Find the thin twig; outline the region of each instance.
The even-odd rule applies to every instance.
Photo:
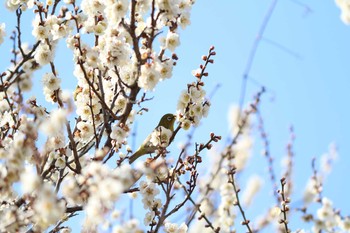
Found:
[[[251,48],[243,75],[242,80],[239,103],[240,111],[241,109],[242,111],[245,98],[246,91],[248,78],[250,73],[250,71],[254,61],[258,47],[264,34],[266,28],[273,13],[278,0],[272,0],[263,20],[255,39]]]

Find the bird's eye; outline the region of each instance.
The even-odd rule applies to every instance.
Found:
[[[174,117],[168,116],[167,119],[169,121],[171,121],[173,118]]]

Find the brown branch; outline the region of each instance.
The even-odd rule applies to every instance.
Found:
[[[243,208],[240,202],[239,195],[240,189],[238,189],[236,184],[234,176],[236,173],[236,168],[232,166],[231,171],[228,172],[229,179],[228,183],[232,184],[235,194],[236,199],[236,203],[234,205],[238,206],[239,209],[243,219],[244,220],[240,223],[243,225],[245,225],[249,233],[254,233],[249,224],[251,220],[247,219]]]
[[[289,198],[285,196],[285,188],[286,182],[285,178],[283,178],[280,180],[281,184],[281,190],[279,190],[280,196],[281,194],[282,204],[281,202],[282,207],[281,211],[283,215],[283,218],[279,220],[279,223],[284,225],[285,233],[290,233],[291,231],[288,226],[289,220],[288,222],[287,215],[288,210],[289,212],[289,207],[288,205],[290,202]]]
[[[274,160],[270,153],[269,143],[268,136],[265,130],[264,125],[264,121],[262,117],[261,112],[258,110],[256,113],[258,118],[259,124],[258,128],[260,132],[260,136],[263,142],[264,146],[264,157],[266,158],[268,165],[268,170],[273,190],[273,193],[276,199],[276,202],[279,203],[279,197],[276,191],[277,190],[277,186],[276,177],[273,165],[273,162]]]
[[[73,153],[74,159],[74,160],[76,167],[75,172],[78,174],[80,174],[82,168],[79,160],[79,156],[78,156],[76,144],[68,121],[67,120],[66,125],[67,130],[69,141],[70,139],[70,145]]]
[[[312,167],[313,173],[312,180],[313,178],[315,185],[314,183],[314,188],[316,191],[318,196],[316,201],[320,203],[322,202],[322,181],[318,179],[318,173],[316,167],[316,158],[313,158],[312,161]]]

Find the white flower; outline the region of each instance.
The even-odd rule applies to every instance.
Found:
[[[156,4],[160,10],[164,10],[164,13],[166,17],[170,20],[172,19],[179,14],[179,0],[171,0],[173,1],[165,0],[155,0]]]
[[[164,228],[165,226],[165,231],[168,233],[176,233],[178,229],[178,225],[174,223],[166,222]]]
[[[147,183],[149,184],[145,184],[147,185],[141,188],[140,186],[140,191],[144,198],[151,200],[153,200],[155,196],[159,194],[160,192],[159,190],[154,183]]]
[[[242,200],[244,204],[244,205],[249,206],[251,203],[255,195],[260,191],[262,184],[263,180],[258,176],[256,175],[254,175],[250,177],[247,183],[246,188],[243,193],[242,195],[243,199]]]
[[[350,230],[350,217],[346,217],[341,221],[340,228],[344,231],[349,232]]]
[[[61,229],[59,233],[71,233],[72,231],[69,227],[65,227]]]
[[[106,31],[107,23],[104,21],[99,21],[96,25],[95,24],[93,29],[95,34],[101,36],[103,33],[104,35],[105,29]]]
[[[37,63],[41,65],[43,65],[47,64],[53,60],[53,53],[50,49],[48,45],[44,43],[41,43],[38,47],[35,53],[34,58]]]
[[[147,212],[144,218],[144,225],[147,226],[153,221],[155,216],[155,212],[153,211],[149,211],[151,212]]]
[[[86,214],[86,218],[84,222],[84,227],[88,228],[93,228],[104,221],[104,217],[105,211],[103,207],[103,204],[99,198],[95,196],[91,196],[93,197],[90,197],[84,209]],[[98,192],[98,190],[95,190],[95,192]]]
[[[66,199],[69,204],[77,205],[82,203],[82,199],[80,196],[80,188],[78,183],[75,177],[69,175],[65,178],[67,179],[64,179],[62,187],[62,192]]]
[[[235,163],[237,171],[240,171],[244,169],[251,155],[251,150],[253,143],[252,138],[250,135],[242,134],[240,140],[238,140],[235,146],[233,146],[234,153],[236,154],[236,163]]]
[[[13,115],[10,111],[6,111],[6,113],[5,111],[1,117],[1,115],[0,113],[1,118],[0,121],[0,126],[2,127],[7,124],[11,127],[14,125]]]
[[[55,40],[65,37],[66,37],[69,31],[69,29],[67,25],[62,23],[63,24],[54,24],[52,27],[51,33],[53,37],[52,39]]]
[[[120,76],[123,82],[124,82],[129,85],[132,85],[136,80],[137,75],[136,74],[136,69],[133,65],[129,65],[131,66],[123,67],[124,68],[120,70]],[[118,78],[115,74],[115,73],[110,71],[109,74],[110,75],[116,79],[118,79]]]
[[[79,135],[81,139],[83,142],[87,142],[94,134],[93,124],[89,123],[82,121],[81,121],[77,123],[77,129],[79,129],[80,133]]]
[[[82,120],[87,121],[92,119],[92,116],[90,107],[86,104],[85,104],[82,102],[76,102],[77,106],[76,112],[78,116],[80,116]]]
[[[119,126],[116,124],[112,126],[112,131],[110,137],[118,142],[118,143],[122,143],[125,139],[127,135],[127,132]]]
[[[60,82],[61,82],[60,78],[58,78],[52,73],[45,73],[42,79],[43,86],[48,89],[52,91],[56,90],[60,88]]]
[[[48,26],[39,25],[35,25],[33,29],[32,34],[37,40],[44,40],[48,38],[49,34],[49,30]]]
[[[202,108],[203,108],[201,104],[194,104],[196,105],[191,105],[190,109],[189,113],[190,111],[190,116],[194,117],[198,116],[196,117],[202,117]]]
[[[181,28],[184,29],[189,25],[191,24],[190,18],[190,14],[189,12],[185,12],[181,14],[180,17],[177,18],[177,21]]]
[[[341,20],[346,24],[350,24],[350,4],[348,0],[335,0],[336,3],[341,10]]]
[[[164,147],[168,146],[170,138],[172,135],[172,131],[162,126],[159,126],[153,131],[151,135],[150,142],[155,146],[159,146]]]
[[[177,47],[180,45],[180,41],[179,36],[177,33],[169,31],[166,38],[165,43],[166,48],[173,52],[176,48]]]
[[[117,25],[122,18],[124,17],[128,10],[129,2],[126,0],[117,0],[115,1],[111,1],[112,4],[107,4],[106,10],[105,10],[107,18],[109,19],[109,22]]]
[[[115,108],[118,110],[122,110],[122,112],[125,108],[128,102],[128,99],[127,99],[121,95],[119,95],[116,100],[115,103]]]
[[[45,26],[49,27],[47,28],[51,30],[55,24],[56,25],[62,23],[59,18],[55,15],[53,15],[49,14],[47,17],[45,22]]]
[[[68,36],[66,40],[66,44],[68,48],[73,49],[75,48],[76,41],[77,41],[74,35],[69,35],[71,36]],[[85,1],[84,1],[82,2],[87,2]]]
[[[309,179],[309,180],[305,188],[303,197],[303,201],[308,204],[309,203],[313,202],[317,196],[318,192],[317,193],[315,179]]]
[[[22,189],[25,194],[29,194],[31,193],[40,187],[41,183],[41,179],[34,170],[33,170],[28,167],[27,166],[23,173],[21,173],[21,179]]]
[[[181,118],[181,126],[184,130],[188,130],[189,129],[191,125],[191,121],[187,119]]]
[[[202,89],[199,85],[198,87],[194,86],[191,86],[189,89],[189,93],[191,98],[193,102],[198,103],[202,102],[203,98],[204,98],[206,93],[204,89]]]
[[[152,91],[160,80],[160,76],[159,72],[155,69],[154,65],[151,65],[147,63],[141,67],[141,74],[138,80],[138,84],[140,88],[142,88],[146,91]]]
[[[156,63],[156,69],[159,73],[161,77],[161,79],[171,78],[172,74],[173,66],[173,61],[171,59],[161,62],[160,61]]]
[[[40,129],[47,135],[50,136],[54,136],[62,130],[66,122],[67,111],[63,109],[55,109],[57,110],[53,110],[48,118],[46,118],[44,122],[40,125]]]
[[[199,68],[195,70],[191,70],[193,71],[191,72],[194,77],[200,77],[202,71],[203,70]]]
[[[183,90],[181,94],[179,100],[180,101],[186,104],[190,102],[191,98],[191,97],[187,91],[188,90]]]
[[[328,198],[323,198],[322,201],[322,207],[317,210],[317,215],[320,220],[325,221],[329,221],[334,218],[335,215],[333,210],[332,203]]]
[[[4,38],[6,35],[5,27],[5,23],[1,23],[0,26],[0,45],[3,43],[4,39]]]
[[[44,230],[51,225],[55,223],[60,219],[62,218],[65,213],[65,209],[66,210],[64,201],[59,201],[54,191],[53,191],[51,186],[47,184],[45,184],[42,189],[38,192],[38,196],[35,200],[33,208],[36,214],[34,216],[36,225],[40,227],[40,228]]]
[[[177,224],[168,222],[167,223],[166,222],[164,226],[165,228],[165,232],[168,233],[186,233],[188,229],[187,225],[184,223],[182,223],[179,227]]]

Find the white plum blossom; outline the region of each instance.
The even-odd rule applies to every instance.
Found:
[[[55,136],[55,135],[60,133],[66,123],[67,111],[63,109],[56,109],[51,112],[50,116],[46,118],[46,119],[40,126],[40,128],[46,135],[51,136]]]
[[[37,40],[41,40],[42,41],[48,38],[49,36],[49,31],[50,31],[48,26],[42,25],[38,25],[34,26],[34,28],[32,32],[32,34]]]
[[[60,233],[71,233],[72,232],[71,228],[67,227],[62,228],[59,232]]]
[[[229,229],[234,226],[234,221],[236,214],[234,208],[234,206],[237,200],[233,189],[232,184],[228,183],[223,183],[220,188],[221,202],[218,208],[218,221],[220,225],[223,232],[229,232]]]
[[[82,173],[82,182],[86,183],[88,187],[87,191],[89,196],[88,201],[86,207],[86,218],[84,224],[85,228],[89,229],[93,229],[104,221],[104,217],[107,211],[111,211],[114,205],[114,202],[118,200],[123,191],[131,186],[133,181],[131,169],[129,165],[124,165],[118,168],[119,169],[112,170],[105,165],[97,162],[90,162],[84,169]]]
[[[22,174],[21,175],[22,191],[27,194],[30,194],[40,187],[41,183],[41,179],[35,171],[29,167],[26,167],[26,168]]]
[[[180,17],[178,17],[177,21],[181,28],[184,29],[189,25],[191,24],[190,17],[190,12],[188,11],[189,12],[185,12],[180,15]]]
[[[52,38],[53,40],[57,40],[65,37],[69,34],[68,33],[70,30],[69,26],[63,23],[59,24],[55,24],[52,26],[51,35],[52,33]]]
[[[188,130],[189,129],[191,125],[191,121],[190,120],[181,118],[180,122],[181,120],[181,126],[184,130]]]
[[[344,23],[349,25],[350,23],[350,2],[347,0],[335,0],[335,1],[337,5],[341,10],[341,15],[340,17],[341,19]]]
[[[183,90],[178,101],[177,107],[177,111],[179,116],[179,121],[188,123],[189,120],[193,126],[199,126],[200,121],[203,117],[207,117],[211,103],[205,97],[205,91],[200,85],[196,85],[196,83],[191,83],[193,84],[189,84],[187,90]],[[188,129],[190,127],[186,124],[183,126]]]
[[[135,83],[137,75],[137,68],[132,65],[131,66],[125,67],[126,68],[120,70],[120,76],[123,82],[124,82],[129,85],[131,85]],[[109,74],[113,77],[118,78],[113,71],[113,74]]]
[[[155,196],[159,194],[160,192],[158,188],[156,187],[154,183],[146,183],[144,180],[140,185],[140,191],[143,197],[144,198],[148,200],[153,200]]]
[[[138,84],[140,88],[142,88],[146,91],[150,91],[154,90],[155,87],[159,81],[161,77],[160,74],[155,67],[156,66],[147,63],[141,67],[141,74],[138,80]]]
[[[172,131],[162,126],[159,126],[153,131],[150,138],[150,142],[155,146],[167,147],[169,145],[169,141],[172,135]]]
[[[253,144],[253,140],[250,134],[243,134],[239,140],[238,140],[236,145],[232,147],[233,152],[235,155],[235,164],[237,171],[240,171],[244,169],[251,156],[251,152]]]
[[[64,216],[66,208],[65,207],[65,202],[62,200],[58,200],[57,196],[53,189],[49,184],[45,183],[40,191],[38,191],[38,196],[35,200],[33,208],[36,214],[34,216],[36,224],[35,223],[35,228],[38,228],[44,230],[51,225],[55,223]]]
[[[4,39],[4,38],[6,35],[5,27],[5,23],[1,23],[0,26],[0,45],[3,43]]]
[[[147,226],[151,224],[154,219],[155,215],[155,212],[154,211],[150,211],[146,213],[144,219],[144,225]]]
[[[101,37],[101,42],[98,47],[102,47],[100,51],[100,58],[103,63],[107,66],[111,68],[113,68],[116,66],[125,65],[129,64],[131,51],[129,44],[125,43],[123,39],[115,36],[113,35],[114,31],[109,31],[104,33]]]
[[[53,91],[59,89],[60,87],[61,80],[52,73],[47,73],[43,75],[42,81],[44,88],[46,88],[51,91]]]
[[[156,68],[159,73],[161,77],[161,79],[165,79],[170,78],[172,77],[173,63],[174,62],[170,59],[162,62],[157,61],[159,62],[156,63]]]
[[[171,51],[172,52],[174,52],[176,48],[180,45],[180,41],[179,36],[177,33],[169,31],[165,40],[165,47]]]
[[[139,225],[139,221],[136,219],[131,219],[125,222],[121,225],[114,226],[113,229],[112,233],[138,233],[143,232]]]
[[[34,58],[37,63],[41,65],[45,65],[49,63],[50,62],[52,62],[53,58],[54,55],[49,46],[45,43],[41,43],[36,50],[34,57]]]
[[[187,225],[184,223],[183,223],[179,226],[178,224],[174,223],[166,222],[164,228],[165,226],[165,232],[168,233],[186,233],[188,229]]]
[[[166,20],[174,20],[174,19],[180,12],[179,5],[180,1],[178,0],[156,0],[155,2],[157,6],[159,9],[164,11],[164,17],[166,17]]]
[[[70,175],[68,175],[63,184],[62,192],[66,198],[67,202],[71,205],[81,205],[83,202],[83,200],[81,196],[80,195],[81,189],[77,180],[74,176]]]
[[[106,15],[109,20],[110,21],[116,24],[118,23],[127,12],[128,10],[129,2],[126,0],[118,0],[114,1],[107,1],[105,12]]]
[[[115,124],[115,125],[112,126],[112,131],[111,135],[110,135],[112,139],[116,140],[118,143],[122,143],[125,139],[127,136],[127,131],[119,126]]]
[[[252,202],[253,199],[260,190],[262,185],[263,181],[258,175],[252,175],[249,179],[246,185],[246,188],[243,193],[242,196],[243,197],[242,202],[243,202],[245,206],[249,206]]]
[[[93,125],[87,122],[81,121],[77,123],[77,128],[80,132],[79,133],[79,138],[80,138],[82,142],[87,142],[94,136],[94,132]]]

